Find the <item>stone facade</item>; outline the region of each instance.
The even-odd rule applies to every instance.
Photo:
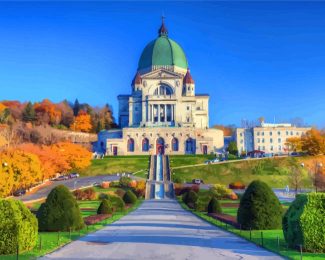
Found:
[[[209,94],[196,94],[194,81],[188,68],[186,57],[181,47],[175,42],[169,38],[166,26],[162,24],[157,39],[149,43],[145,48],[140,58],[137,71],[131,85],[131,95],[118,95],[119,107],[119,114],[118,119],[121,130],[102,132],[99,137],[101,143],[105,139],[105,145],[100,144],[107,155],[132,155],[164,153],[169,154],[204,154],[216,152],[223,147],[223,131],[215,129],[209,129]]]

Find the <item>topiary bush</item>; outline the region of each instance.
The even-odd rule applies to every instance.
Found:
[[[60,185],[52,189],[45,202],[42,204],[37,213],[37,217],[39,222],[39,231],[59,231],[78,230],[83,228],[84,224],[79,207],[76,200],[68,189],[68,188],[63,185]]]
[[[123,201],[127,204],[133,204],[137,201],[137,197],[136,196],[131,190],[127,190],[123,197]]]
[[[221,205],[220,204],[218,200],[214,197],[213,196],[209,202],[208,207],[207,206],[208,213],[222,213]]]
[[[283,211],[282,207],[278,199],[270,187],[265,183],[261,181],[256,180],[251,183],[246,190],[240,201],[239,208],[237,214],[237,221],[243,229],[251,229],[260,230],[277,229],[281,227]]]
[[[9,200],[1,199],[0,202],[0,255],[7,254],[12,254],[16,252],[18,243],[20,252],[30,250],[36,245],[38,237],[38,225],[36,217],[32,214],[28,208],[20,201],[16,200]]]
[[[215,197],[218,199],[230,198],[232,196],[233,192],[232,190],[227,188],[226,186],[219,184],[214,184],[210,189],[210,191],[213,195]]]
[[[194,207],[196,211],[205,212],[207,212],[208,206],[209,203],[211,199],[211,195],[209,194],[202,194],[198,193],[198,198],[195,203],[195,205]]]
[[[325,205],[325,193],[311,193],[305,194],[297,195],[296,199],[290,206],[283,218],[282,224],[284,236],[286,241],[291,248],[296,248],[302,245],[305,251],[320,252],[325,253]]]
[[[97,214],[111,214],[113,211],[113,207],[111,201],[110,201],[107,199],[103,199],[99,206],[97,210]]]
[[[123,176],[125,177],[121,177],[119,181],[119,185],[121,188],[125,188],[129,187],[130,182],[131,184],[132,179],[129,177]]]
[[[121,197],[117,196],[110,196],[110,199],[112,203],[113,207],[115,211],[123,211],[125,208],[125,204]]]
[[[98,200],[102,200],[106,199],[109,200],[110,198],[108,194],[104,193],[100,193],[98,196]]]
[[[182,198],[183,202],[189,206],[190,208],[194,208],[195,206],[196,200],[197,202],[198,197],[197,193],[191,190],[190,191],[183,194]]]

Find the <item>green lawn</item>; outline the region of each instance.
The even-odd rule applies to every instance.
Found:
[[[126,215],[138,207],[142,202],[142,200],[138,200],[132,207],[122,212],[115,212],[112,217],[96,224],[88,226],[88,228],[85,228],[79,232],[80,231],[71,232],[71,238],[69,232],[39,232],[39,236],[38,240],[37,245],[34,249],[28,252],[23,253],[19,255],[19,259],[36,259],[36,258],[51,252],[57,249],[70,242],[78,239],[83,236],[87,234],[98,230],[118,220],[122,217]],[[92,207],[97,209],[98,201],[83,201],[78,203],[84,207]],[[7,260],[16,259],[16,255],[6,255],[8,256],[1,255],[0,259]],[[88,213],[82,212],[83,216]]]
[[[261,180],[266,182],[270,186],[274,188],[284,188],[290,181],[288,176],[290,169],[290,165],[292,158],[271,158],[273,159],[255,160],[244,160],[236,162],[221,164],[214,164],[192,167],[172,169],[173,174],[173,178],[181,182],[188,182],[195,178],[204,180],[205,183],[219,183],[228,186],[230,182],[239,181],[247,185],[254,180]],[[304,172],[302,186],[306,188],[311,188],[312,184],[307,172]],[[179,166],[178,161],[176,166]]]
[[[233,227],[211,217],[202,212],[198,212],[192,209],[188,208],[186,204],[184,204],[179,198],[179,202],[183,208],[191,212],[206,221],[214,225],[244,238],[247,240],[259,245],[267,249],[290,259],[300,259],[300,252],[296,250],[293,250],[287,247],[283,234],[283,230],[265,230],[261,231],[253,230],[250,234],[250,231],[246,231],[237,229]],[[320,254],[303,252],[303,259],[311,259],[316,260],[325,259],[325,253]],[[263,232],[263,245],[262,242],[262,234]]]
[[[91,176],[107,174],[112,174],[126,172],[134,172],[146,169],[148,169],[149,161],[149,156],[110,156],[103,159],[98,159],[92,160],[91,165],[80,173],[83,176]]]

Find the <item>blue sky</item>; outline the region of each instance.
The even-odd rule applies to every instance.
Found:
[[[187,56],[192,75],[196,82],[196,93],[210,93],[210,124],[240,124],[241,119],[254,120],[262,115],[269,121],[284,121],[297,117],[303,118],[309,124],[325,128],[325,2],[161,2],[129,2],[121,3],[99,2],[32,2],[0,3],[0,99],[30,100],[35,101],[48,98],[56,102],[65,99],[73,101],[78,98],[80,102],[87,102],[93,105],[102,105],[109,102],[117,112],[117,94],[129,94],[131,89],[130,83],[135,74],[139,57],[146,44],[157,36],[157,31],[161,23],[160,16],[164,13],[170,37],[182,46]]]

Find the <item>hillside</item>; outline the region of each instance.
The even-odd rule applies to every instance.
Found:
[[[253,180],[258,179],[265,181],[274,188],[282,188],[290,183],[288,175],[290,171],[290,166],[292,163],[299,165],[303,162],[310,167],[316,161],[325,163],[325,156],[315,157],[310,157],[293,158],[289,157],[279,158],[274,158],[259,160],[244,160],[235,162],[231,162],[223,164],[205,165],[181,168],[176,167],[187,166],[204,163],[205,160],[211,158],[211,156],[197,155],[198,156],[188,155],[181,155],[179,156],[170,156],[171,165],[173,174],[174,180],[181,181],[190,181],[195,178],[203,179],[205,183],[221,183],[227,185],[231,182],[236,181],[240,181],[247,184]],[[141,171],[137,176],[146,177],[145,172],[148,168],[149,156],[121,156],[119,157],[106,157],[102,159],[93,160],[91,166],[82,172],[82,175],[86,176],[104,174],[111,174],[119,172],[134,172]],[[303,170],[303,187],[310,188],[312,183],[308,175],[307,170]]]

